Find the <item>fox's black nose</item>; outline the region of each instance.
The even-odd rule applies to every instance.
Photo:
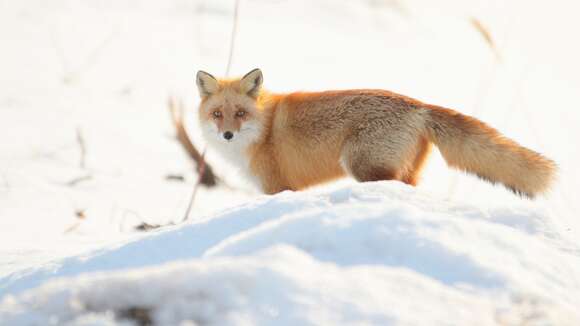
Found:
[[[224,131],[223,137],[227,140],[231,140],[233,137],[234,136],[232,132],[228,131],[226,131],[225,133]]]

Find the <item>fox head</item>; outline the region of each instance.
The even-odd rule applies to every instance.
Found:
[[[263,77],[261,69],[254,69],[241,78],[233,79],[217,79],[207,72],[198,71],[196,81],[201,99],[199,110],[199,116],[204,136],[209,143],[217,143],[229,148],[244,147],[257,140],[262,130],[262,124],[258,106],[258,98],[260,94]]]

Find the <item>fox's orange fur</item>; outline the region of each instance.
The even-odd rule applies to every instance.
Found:
[[[415,186],[433,144],[437,145],[449,165],[478,176],[493,183],[498,182],[517,193],[530,197],[545,192],[553,181],[556,168],[554,162],[533,151],[518,145],[481,121],[452,110],[428,104],[384,90],[354,90],[315,92],[299,92],[287,94],[272,94],[261,89],[262,73],[258,68],[239,79],[219,80],[204,72],[198,72],[197,81],[202,99],[199,114],[205,136],[210,146],[252,177],[264,192],[271,194],[286,190],[297,190],[349,174],[360,181],[398,180]]]

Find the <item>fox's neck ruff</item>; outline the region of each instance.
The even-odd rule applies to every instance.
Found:
[[[263,130],[262,124],[258,121],[247,121],[233,139],[228,141],[222,137],[215,124],[209,123],[202,124],[202,133],[210,148],[220,156],[231,166],[237,169],[241,175],[255,186],[262,187],[256,177],[251,173],[250,166],[250,156],[249,149],[260,141]]]

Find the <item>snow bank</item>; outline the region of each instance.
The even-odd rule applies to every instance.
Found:
[[[274,196],[266,196],[203,221],[154,233],[128,243],[83,257],[72,257],[47,266],[12,275],[0,281],[8,295],[0,302],[0,325],[44,325],[49,323],[83,325],[103,325],[148,320],[160,325],[176,325],[186,321],[202,325],[393,324],[458,324],[469,325],[541,323],[565,325],[580,321],[580,316],[574,309],[580,296],[580,258],[567,250],[571,245],[552,237],[553,229],[537,214],[526,210],[488,209],[458,205],[427,196],[412,188],[396,183],[383,182],[340,186],[297,193],[287,192]]]
[[[489,303],[455,289],[447,289],[439,283],[408,270],[368,267],[340,268],[333,264],[318,262],[306,253],[288,246],[276,246],[251,256],[240,258],[219,258],[171,264],[159,267],[110,274],[100,273],[52,282],[36,291],[24,294],[14,301],[6,300],[2,306],[4,310],[23,311],[4,321],[11,323],[27,321],[45,325],[51,316],[58,316],[58,322],[70,322],[89,313],[106,315],[110,311],[123,312],[134,306],[154,310],[154,319],[160,325],[174,325],[185,319],[201,324],[222,325],[226,324],[239,325],[271,324],[282,325],[319,324],[346,324],[364,321],[382,325],[395,321],[419,322],[427,317],[434,323],[441,323],[450,319],[463,322],[474,321],[474,316],[485,315],[488,322],[493,320],[493,309]],[[451,306],[447,309],[430,311],[442,301]],[[411,297],[424,297],[420,305]],[[422,316],[414,313],[422,310],[427,312]],[[463,307],[456,310],[451,305]]]

